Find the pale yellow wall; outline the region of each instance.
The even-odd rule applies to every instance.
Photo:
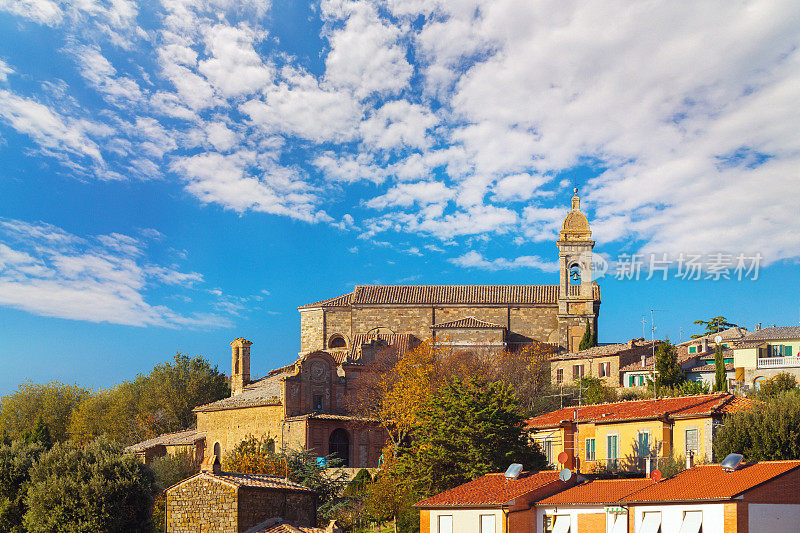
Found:
[[[698,429],[698,450],[694,460],[699,460],[703,458],[707,461],[711,461],[713,454],[713,450],[712,431],[713,423],[711,418],[703,418],[699,419],[680,419],[675,421],[673,432],[674,452],[675,456],[685,456],[686,448],[686,441],[685,437],[687,429]]]
[[[554,464],[557,460],[558,454],[564,451],[564,432],[563,428],[555,428],[553,429],[547,429],[533,432],[531,438],[540,445],[540,449],[543,453],[546,449],[544,444],[546,440],[550,440],[553,442],[552,449],[553,450],[551,459]]]
[[[650,432],[649,442],[651,451],[660,443],[659,456],[663,456],[663,450],[669,447],[669,443],[664,443],[664,424],[659,421],[639,421],[614,424],[608,424],[596,425],[595,434],[596,457],[599,462],[609,459],[607,445],[607,436],[612,435],[618,435],[619,458],[624,465],[624,458],[637,457],[635,445],[638,441],[638,432]]]
[[[206,457],[213,452],[215,443],[219,442],[223,458],[240,442],[250,435],[258,437],[269,435],[279,443],[281,435],[281,423],[283,416],[283,408],[280,404],[276,406],[264,406],[197,413],[198,431],[206,433]]]
[[[734,349],[734,367],[744,367],[755,368],[757,363],[758,352],[757,348]]]

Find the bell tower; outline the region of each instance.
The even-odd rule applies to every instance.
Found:
[[[232,350],[231,385],[231,395],[234,396],[242,393],[243,389],[250,381],[250,350],[251,342],[243,338],[238,338],[230,343]]]
[[[587,218],[580,210],[580,200],[577,187],[575,188],[570,211],[564,219],[558,241],[560,279],[558,305],[559,343],[562,348],[569,352],[577,351],[588,321],[593,332],[596,331],[599,308],[599,289],[592,279],[592,251],[595,243],[591,238],[591,232]]]

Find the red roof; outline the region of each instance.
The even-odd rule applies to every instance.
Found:
[[[623,498],[623,502],[657,502],[680,501],[728,500],[788,472],[800,467],[800,460],[776,461],[745,464],[735,471],[727,472],[717,464],[696,466],[643,489]]]
[[[652,479],[640,478],[636,479],[596,480],[573,487],[553,495],[538,502],[539,505],[597,504],[614,503],[631,494],[655,483]]]
[[[431,326],[431,329],[505,329],[505,326],[481,320],[473,316],[469,316],[464,318],[441,323]]]
[[[655,419],[667,417],[683,417],[722,414],[737,411],[751,404],[750,400],[739,398],[729,393],[723,393],[619,402],[564,408],[526,420],[526,426],[531,429],[557,427],[564,421],[606,423],[633,420]]]
[[[541,492],[543,496],[548,496],[554,492],[563,489],[566,485],[558,477],[558,471],[541,471],[539,472],[523,472],[517,479],[506,479],[503,473],[492,473],[443,492],[419,502],[414,506],[423,508],[440,507],[494,507],[504,505],[516,498],[532,492]]]

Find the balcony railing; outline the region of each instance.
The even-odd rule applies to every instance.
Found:
[[[759,358],[757,361],[757,368],[772,368],[795,367],[800,367],[800,356],[793,356],[789,357],[777,357]]]

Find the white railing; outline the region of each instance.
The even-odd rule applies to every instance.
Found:
[[[790,357],[779,357],[759,358],[757,361],[757,368],[770,368],[793,367],[800,367],[800,356],[794,356]]]

